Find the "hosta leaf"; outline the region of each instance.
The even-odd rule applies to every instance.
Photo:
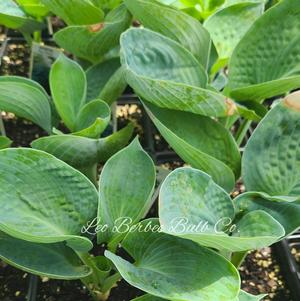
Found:
[[[160,222],[164,232],[181,237],[181,238],[190,239],[202,245],[220,250],[224,249],[232,252],[236,252],[259,248],[270,245],[275,242],[284,235],[284,228],[269,214],[259,210],[251,211],[242,216],[240,220],[235,221],[235,211],[231,198],[223,189],[213,182],[210,176],[198,170],[190,168],[179,168],[170,174],[164,182],[161,188],[159,202],[160,206],[159,211]]]
[[[0,5],[0,24],[5,26],[9,28],[16,29],[20,30],[21,32],[30,33],[37,30],[41,30],[44,26],[43,23],[41,23],[31,18],[27,17],[23,10],[19,8],[17,4],[12,0],[1,0]]]
[[[80,236],[82,226],[94,217],[96,213],[97,203],[97,191],[91,182],[83,175],[68,165],[49,154],[37,150],[20,148],[18,149],[8,149],[0,151],[0,204],[1,208],[0,215],[0,230],[14,237],[32,242],[41,243],[52,243],[66,241],[68,245],[76,250],[88,251],[92,246],[92,242],[84,237]]]
[[[45,276],[56,279],[67,279],[65,280],[79,279],[88,276],[91,272],[90,268],[82,264],[73,250],[67,247],[64,243],[44,244],[33,243],[11,237],[0,231],[0,258],[7,263],[32,274],[43,276]]]
[[[108,125],[110,121],[111,113],[110,107],[106,103],[99,99],[90,102],[83,106],[77,118],[76,126],[77,132],[72,134],[75,135],[91,138],[99,138],[102,133]]]
[[[249,140],[244,153],[242,165],[242,174],[247,191],[259,191],[267,193],[270,195],[290,195],[299,196],[300,192],[300,150],[299,146],[300,142],[300,92],[295,92],[287,97],[270,111],[261,122]]]
[[[119,44],[119,40],[121,33],[129,27],[131,22],[131,16],[124,5],[120,5],[119,7],[109,13],[106,17],[104,22],[102,23],[97,22],[97,24],[86,26],[69,26],[61,30],[54,35],[54,39],[59,46],[79,57],[87,60],[93,63],[99,62],[108,51]],[[75,35],[76,39],[73,39]]]
[[[109,226],[108,231],[104,233],[98,232],[98,242],[110,242],[115,239],[119,239],[123,237],[127,231],[125,227],[120,227],[121,231],[118,233],[114,231],[114,226],[118,227],[126,220],[126,224],[133,225],[143,218],[150,208],[152,204],[151,199],[155,184],[156,173],[153,161],[149,156],[142,148],[137,137],[130,145],[111,157],[105,165],[100,176],[99,187],[100,194],[99,197],[99,204],[98,217],[101,221]]]
[[[126,80],[139,96],[160,107],[187,111],[203,115],[216,116],[225,116],[230,114],[230,102],[221,94],[208,90],[204,89],[207,81],[207,75],[201,66],[189,52],[176,42],[150,30],[144,29],[131,29],[122,35],[121,40],[121,59],[125,72]]]
[[[63,55],[61,55],[51,67],[50,76],[50,84],[51,92],[57,111],[61,117],[67,127],[72,131],[76,131],[76,123],[79,112],[85,103],[86,101],[86,77],[85,73],[79,64]]]
[[[257,20],[251,28],[244,36],[234,52],[229,65],[229,84],[228,88],[232,97],[241,100],[259,100],[278,95],[294,89],[300,87],[300,58],[299,54],[300,48],[300,38],[298,34],[300,25],[300,0],[293,1],[283,0],[277,5],[268,10],[262,17]]]
[[[42,4],[40,0],[17,0],[17,2],[26,13],[36,18],[45,17],[48,13],[49,12],[47,8]]]
[[[89,0],[40,0],[47,8],[65,21],[69,25],[84,25],[95,24],[101,22],[104,16],[103,11],[98,7],[94,6],[92,2]]]
[[[113,103],[123,92],[127,85],[124,74],[123,70],[121,67],[119,58],[113,58],[102,62],[91,67],[86,71],[87,81],[87,97],[88,101],[97,98],[101,98],[109,104]]]
[[[0,150],[6,148],[11,147],[9,146],[13,143],[12,142],[9,138],[4,136],[0,136]]]
[[[129,124],[127,127],[107,137],[98,139],[94,139],[72,135],[59,135],[40,138],[32,142],[31,146],[36,149],[42,150],[47,152],[66,162],[72,166],[79,169],[91,166],[97,163],[104,162],[110,158],[114,154],[125,146],[131,137],[133,132],[133,125]]]
[[[257,18],[263,13],[264,7],[263,3],[256,3],[252,1],[245,1],[234,5],[223,8],[208,18],[204,24],[204,27],[208,30],[217,49],[220,59],[226,59],[230,57],[235,47]]]
[[[184,48],[178,43],[158,33],[147,29],[137,28],[132,28],[124,33],[121,38],[122,55],[121,60],[123,65],[128,69],[127,72],[133,73],[143,77],[155,79],[170,80],[178,83],[182,83],[199,87],[205,87],[207,83],[207,75],[205,71],[192,54]]]
[[[213,251],[202,247],[190,241],[184,240],[154,231],[158,224],[152,220],[147,220],[139,224],[142,230],[129,233],[122,243],[122,245],[135,261],[134,265],[110,252],[106,251],[105,255],[113,261],[123,278],[130,284],[152,295],[170,300],[193,301],[203,300],[210,301],[218,301],[235,299],[239,292],[240,280],[238,273],[232,264],[222,257]],[[153,231],[146,232],[148,222]]]
[[[268,295],[252,295],[246,292],[241,290],[238,298],[237,301],[257,301],[261,300],[266,296]]]
[[[178,10],[153,0],[124,0],[125,4],[131,12],[145,27],[158,32],[178,42],[195,56],[205,69],[208,67],[210,51],[211,49],[211,40],[209,34],[199,21],[188,15]]]
[[[184,161],[196,168],[200,169],[210,174],[217,183],[229,191],[234,187],[235,179],[234,173],[239,177],[240,163],[240,156],[238,148],[234,140],[229,131],[225,129],[222,125],[210,118],[185,112],[163,109],[158,108],[146,102],[146,108],[152,120],[160,132],[170,145]]]
[[[0,79],[0,109],[9,112],[13,113],[20,117],[27,119],[35,123],[41,127],[49,133],[51,132],[51,108],[50,108],[48,95],[44,91],[38,84],[28,79],[19,77],[7,76],[2,76]]]
[[[246,213],[255,210],[262,210],[268,213],[274,218],[284,227],[285,231],[285,236],[288,236],[300,227],[300,200],[287,201],[287,200],[281,197],[272,197],[266,194],[261,193],[257,192],[248,192],[250,193],[245,193],[236,198],[234,201],[238,210],[241,212]]]

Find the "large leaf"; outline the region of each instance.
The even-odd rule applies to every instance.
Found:
[[[116,100],[123,92],[127,85],[121,67],[119,58],[113,58],[102,62],[91,67],[86,71],[87,81],[87,99],[88,101],[99,97],[105,101],[110,104]]]
[[[40,0],[47,8],[58,16],[62,18],[68,25],[83,25],[96,24],[102,21],[104,14],[102,10],[98,7],[94,6],[92,2],[89,0]]]
[[[204,24],[204,27],[208,30],[217,49],[220,59],[226,59],[230,57],[235,47],[257,18],[263,13],[264,7],[263,3],[259,3],[251,1],[247,1],[245,2],[241,2],[235,5],[229,6],[222,9],[218,11],[214,14],[208,18]]]
[[[20,8],[18,6],[13,0],[1,0],[0,5],[0,24],[13,29],[17,29],[25,33],[29,33],[33,32],[37,30],[41,30],[44,26],[43,24],[29,17],[27,17],[23,10]]]
[[[158,33],[145,29],[131,29],[122,35],[121,40],[121,59],[125,72],[126,80],[139,96],[160,107],[187,111],[203,115],[216,116],[225,116],[232,113],[230,109],[232,105],[224,96],[218,93],[205,89],[207,81],[207,76],[201,65],[196,61],[195,57],[178,43]]]
[[[69,26],[61,30],[54,35],[54,39],[59,46],[79,57],[87,60],[93,63],[99,62],[108,51],[119,44],[119,40],[121,33],[129,27],[131,22],[131,16],[124,5],[120,5],[120,6],[108,14],[105,19],[104,23],[100,23],[88,26]]]
[[[91,182],[83,175],[68,165],[49,154],[37,150],[20,148],[18,149],[6,149],[0,151],[0,204],[1,208],[0,215],[0,230],[14,237],[32,242],[41,243],[52,243],[66,241],[68,245],[77,250],[88,251],[92,246],[92,242],[84,237],[80,236],[82,226],[95,217],[97,208],[97,191]]]
[[[116,239],[120,240],[128,230],[127,226],[131,226],[137,222],[146,215],[152,204],[152,195],[155,184],[156,173],[153,161],[149,156],[142,148],[137,137],[130,145],[111,157],[105,165],[100,176],[99,187],[100,194],[99,197],[99,204],[98,217],[101,222],[109,226],[109,230],[104,233],[98,232],[98,242],[110,242]],[[114,231],[115,227],[120,227],[118,232]],[[124,226],[121,225],[125,222]]]
[[[13,143],[12,142],[9,138],[4,136],[0,136],[0,150],[6,148],[11,147],[9,146]]]
[[[69,280],[87,277],[91,272],[90,268],[82,264],[73,250],[67,247],[64,243],[46,244],[32,243],[17,239],[0,232],[0,258],[7,263],[32,274],[43,276],[45,276],[56,279],[65,279]]]
[[[285,236],[289,235],[295,231],[300,227],[300,200],[296,200],[288,201],[281,197],[272,197],[266,194],[257,192],[248,192],[250,193],[245,193],[236,198],[234,201],[237,208],[240,212],[247,213],[254,210],[262,210],[268,213],[275,219],[284,227],[285,231]]]
[[[205,69],[208,68],[210,51],[212,46],[210,36],[209,34],[199,21],[188,15],[178,10],[153,0],[125,0],[124,2],[133,15],[140,20],[145,27],[158,32],[178,42],[195,56]]]
[[[105,255],[113,261],[123,278],[130,284],[152,295],[170,300],[193,301],[203,300],[210,301],[218,301],[235,299],[239,293],[240,279],[237,271],[231,263],[213,251],[202,247],[190,241],[184,240],[155,231],[158,224],[152,220],[147,220],[139,224],[139,230],[128,234],[122,244],[125,249],[135,260],[134,265],[110,252],[106,251]],[[148,223],[150,226],[150,230],[146,231]]]
[[[36,83],[31,80],[25,78],[10,76],[4,76],[0,78],[0,109],[9,112],[13,113],[20,117],[25,118],[35,123],[41,127],[49,133],[51,132],[51,109],[49,103],[49,98],[45,91]]]
[[[94,139],[72,135],[59,135],[40,138],[32,142],[31,146],[36,149],[42,150],[47,152],[66,162],[72,166],[80,169],[88,167],[98,163],[107,161],[110,157],[125,146],[131,137],[133,132],[133,125],[129,124],[127,127],[107,137],[98,139]]]
[[[217,183],[229,191],[234,187],[235,181],[235,174],[238,178],[240,171],[240,155],[239,150],[230,132],[213,119],[207,117],[185,112],[163,109],[154,106],[146,102],[146,108],[152,120],[160,132],[170,145],[184,161],[196,168],[200,169],[210,174]]]
[[[270,111],[261,122],[249,140],[244,153],[242,165],[242,175],[247,191],[259,191],[267,193],[270,195],[290,195],[299,196],[300,192],[300,150],[299,146],[300,142],[300,92],[295,92],[287,97]]]
[[[50,83],[51,93],[57,110],[62,119],[68,128],[72,131],[76,131],[76,121],[80,110],[86,102],[86,77],[85,73],[79,64],[63,55],[61,55],[51,67],[50,78]]]
[[[300,57],[298,54],[300,50],[300,37],[298,33],[300,24],[300,0],[288,1],[290,0],[283,0],[277,5],[267,11],[262,17],[258,19],[244,37],[236,48],[232,56],[229,66],[229,88],[231,96],[239,100],[259,100],[281,94],[294,89],[300,87]]]
[[[190,239],[202,245],[220,250],[224,249],[233,252],[238,252],[252,249],[256,249],[270,245],[275,242],[284,235],[284,228],[271,215],[260,210],[255,210],[247,212],[240,219],[235,219],[235,211],[231,198],[223,189],[213,182],[210,176],[198,170],[190,168],[178,168],[166,178],[161,188],[159,202],[160,205],[159,212],[160,221],[164,232],[181,237],[181,238]]]

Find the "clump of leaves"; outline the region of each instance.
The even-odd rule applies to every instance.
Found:
[[[35,123],[47,131],[50,136],[41,138],[32,142],[32,147],[46,151],[54,155],[87,174],[94,182],[97,163],[105,162],[110,156],[122,148],[127,144],[133,132],[133,128],[132,124],[117,132],[105,137],[100,137],[109,124],[111,115],[111,110],[107,103],[98,98],[92,100],[87,98],[87,82],[86,75],[80,65],[64,56],[65,55],[61,55],[52,67],[50,75],[50,84],[52,97],[52,101],[43,88],[37,83],[31,80],[18,77],[6,76],[0,77],[0,108],[5,111],[13,113],[20,117],[25,118]],[[72,134],[65,134],[53,127],[57,125],[57,119],[52,117],[56,115],[56,111],[66,127],[67,127]]]

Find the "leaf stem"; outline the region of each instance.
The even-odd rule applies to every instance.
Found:
[[[6,136],[6,132],[2,117],[2,113],[0,110],[0,131],[2,136]]]
[[[252,121],[250,120],[245,119],[242,123],[238,129],[237,134],[236,132],[235,138],[238,146],[240,146],[242,143],[251,125]]]

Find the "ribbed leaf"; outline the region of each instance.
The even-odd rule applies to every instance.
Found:
[[[79,64],[63,55],[61,55],[51,67],[50,78],[50,83],[51,93],[57,110],[62,119],[68,128],[72,131],[76,131],[76,123],[79,112],[85,103],[86,101],[86,77],[85,73]]]
[[[260,210],[255,210],[247,212],[239,219],[235,221],[235,211],[231,198],[223,189],[213,182],[210,176],[198,170],[190,168],[179,168],[170,174],[163,183],[160,193],[160,201],[159,216],[163,231],[169,234],[192,240],[202,245],[221,250],[225,249],[232,252],[236,252],[259,248],[270,245],[275,242],[285,234],[284,229],[271,215]]]
[[[54,35],[54,39],[59,46],[79,57],[87,60],[93,63],[97,63],[102,59],[103,55],[111,49],[119,44],[119,40],[121,33],[129,27],[131,22],[131,16],[124,5],[121,5],[106,16],[104,23],[99,23],[88,26],[69,26],[61,30]]]
[[[160,107],[187,111],[203,115],[216,116],[225,116],[230,114],[231,103],[221,94],[205,89],[207,81],[207,76],[202,66],[198,63],[193,55],[176,42],[157,33],[146,29],[131,29],[122,35],[121,40],[121,59],[125,72],[126,80],[139,96]]]
[[[289,201],[282,197],[272,197],[266,194],[261,193],[257,192],[250,192],[241,195],[234,200],[238,210],[245,213],[255,210],[262,210],[268,213],[275,219],[284,227],[285,231],[285,236],[288,236],[300,227],[300,200],[295,200]]]
[[[133,15],[147,28],[160,33],[178,42],[195,56],[205,69],[208,67],[211,48],[211,40],[209,34],[199,21],[181,11],[158,2],[154,0],[125,0],[124,2]]]
[[[84,25],[95,24],[101,22],[104,16],[103,11],[98,7],[94,6],[92,2],[89,0],[40,0],[48,9],[61,18],[69,25]]]
[[[146,102],[146,108],[152,120],[160,132],[170,145],[184,161],[196,168],[203,170],[212,176],[214,181],[229,191],[234,187],[235,181],[234,172],[239,177],[240,167],[240,156],[238,148],[234,140],[229,131],[225,129],[222,125],[210,118],[190,113],[164,109],[161,109]]]
[[[16,29],[20,30],[21,32],[30,33],[37,30],[41,30],[44,26],[43,23],[41,23],[29,17],[27,17],[23,10],[20,8],[18,6],[13,0],[1,0],[0,5],[0,24],[5,26],[9,28]]]
[[[299,74],[300,70],[300,37],[298,33],[300,25],[300,0],[288,1],[290,0],[283,0],[277,5],[267,11],[262,17],[258,19],[244,37],[236,48],[232,56],[229,66],[229,88],[231,96],[239,100],[259,100],[278,95],[294,89],[300,87],[300,78]]]
[[[117,239],[119,240],[124,236],[127,231],[126,227],[120,227],[121,233],[114,232],[114,226],[118,227],[126,220],[126,224],[132,226],[145,216],[152,204],[151,199],[155,184],[156,173],[153,161],[149,156],[142,148],[137,137],[130,145],[111,157],[105,165],[100,176],[99,189],[100,193],[99,198],[99,204],[98,217],[101,222],[108,225],[109,229],[104,233],[98,232],[98,242],[110,242]]]
[[[87,81],[87,101],[97,98],[103,99],[105,101],[109,104],[113,103],[122,93],[125,89],[127,85],[124,76],[123,71],[121,67],[119,58],[113,58],[100,63],[95,65],[91,67],[86,71]]]
[[[213,42],[217,49],[219,55],[219,59],[226,59],[230,57],[234,49],[238,43],[245,34],[249,29],[256,19],[263,13],[264,9],[263,3],[258,3],[251,1],[240,2],[240,3],[226,7],[218,11],[207,19],[204,26],[208,31],[211,35]]]
[[[110,252],[106,251],[105,255],[113,261],[123,278],[130,284],[152,295],[170,300],[193,301],[205,300],[208,301],[220,301],[226,299],[230,300],[236,298],[239,292],[240,281],[238,273],[232,264],[222,257],[213,251],[202,247],[190,241],[184,240],[155,231],[154,227],[159,225],[153,220],[147,220],[139,224],[142,231],[137,231],[128,234],[122,245],[135,261],[134,265]],[[145,232],[148,222],[153,231]]]
[[[9,138],[4,136],[0,136],[0,150],[6,148],[11,147],[9,146],[13,143],[12,142]]]
[[[74,251],[63,244],[65,243],[47,244],[41,244],[28,242],[11,237],[0,231],[0,258],[7,263],[32,274],[43,276],[45,276],[56,279],[67,279],[65,280],[79,279],[88,276],[91,272],[90,268],[82,264]]]
[[[300,142],[300,92],[295,92],[287,97],[270,111],[261,122],[249,140],[244,153],[242,165],[242,175],[247,191],[259,191],[267,193],[270,195],[284,195],[299,196],[300,192],[300,150],[299,146]]]
[[[0,215],[0,230],[14,237],[32,242],[41,243],[52,243],[66,241],[68,245],[76,250],[88,251],[92,246],[92,242],[84,237],[80,236],[82,226],[95,217],[97,206],[97,191],[91,182],[83,175],[63,162],[57,159],[51,155],[40,151],[31,149],[20,148],[18,149],[8,149],[0,151],[0,203],[1,208]]]
[[[107,161],[110,157],[125,146],[126,146],[133,133],[133,125],[129,124],[127,127],[107,137],[99,139],[94,139],[72,135],[59,135],[40,138],[32,142],[31,146],[36,149],[42,150],[53,155],[74,167],[79,169],[88,167],[98,163]]]
[[[48,95],[46,93],[38,84],[28,79],[19,77],[8,76],[0,77],[0,109],[9,112],[13,113],[20,117],[27,119],[35,123],[41,127],[49,133],[51,132],[51,112]]]

